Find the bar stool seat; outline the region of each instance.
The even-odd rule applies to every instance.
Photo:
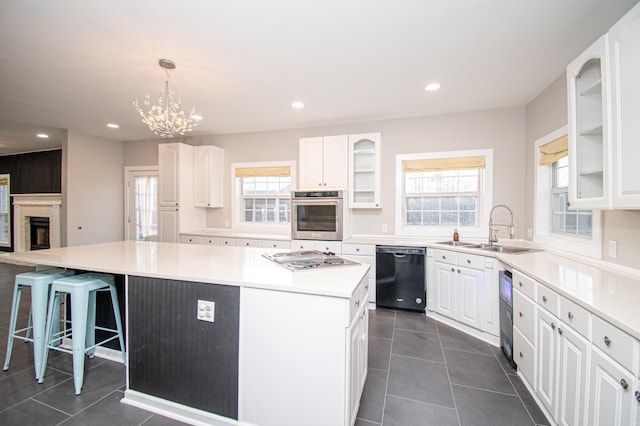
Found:
[[[126,357],[120,313],[114,277],[108,274],[94,273],[87,273],[55,280],[51,286],[45,336],[46,336],[41,371],[37,382],[42,383],[44,379],[49,349],[61,351],[73,354],[73,375],[76,396],[80,394],[83,385],[85,354],[92,358],[96,347],[118,338],[123,358],[123,363],[126,363]],[[109,291],[116,322],[116,329],[95,326],[96,308],[96,295],[97,291]],[[53,332],[54,313],[59,310],[60,293],[66,293],[70,295],[71,312],[71,330],[67,329],[55,334]],[[102,330],[113,335],[95,344],[95,330]],[[57,345],[62,339],[72,338],[72,350]]]
[[[54,280],[73,275],[74,271],[54,268],[44,269],[39,268],[34,272],[28,272],[16,275],[8,335],[7,350],[3,370],[8,371],[12,353],[14,339],[19,339],[33,343],[35,375],[38,379],[41,368],[41,359],[45,342],[44,336],[47,313],[47,303],[51,285]],[[22,290],[26,286],[31,287],[31,299],[29,323],[25,328],[16,329]]]

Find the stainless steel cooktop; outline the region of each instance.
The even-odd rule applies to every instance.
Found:
[[[334,255],[336,253],[307,250],[302,251],[296,251],[276,253],[264,254],[262,256],[292,271],[307,270],[312,269],[355,265],[359,263]]]

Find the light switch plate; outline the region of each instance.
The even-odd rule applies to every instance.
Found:
[[[211,301],[199,300],[197,302],[197,319],[203,321],[210,322],[214,323],[215,311],[215,302]]]

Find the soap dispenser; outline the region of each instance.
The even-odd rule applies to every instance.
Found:
[[[453,237],[453,241],[456,242],[460,241],[459,240],[459,237],[458,230],[456,229],[454,229]]]

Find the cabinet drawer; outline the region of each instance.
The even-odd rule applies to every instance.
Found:
[[[269,240],[264,240],[261,242],[261,246],[265,248],[289,249],[290,247],[290,243],[289,241]]]
[[[532,279],[523,274],[516,270],[513,270],[513,288],[516,288],[531,299],[535,300],[536,288],[536,282]]]
[[[349,319],[348,323],[350,324],[351,322],[356,316],[361,307],[365,304],[368,299],[368,279],[366,276],[360,283],[354,293],[350,300]],[[363,308],[368,309],[368,307],[366,306]]]
[[[456,252],[444,250],[436,249],[434,251],[434,260],[439,262],[451,264],[455,264],[457,263],[457,259]]]
[[[532,344],[521,334],[519,330],[514,329],[513,340],[513,358],[518,367],[518,369],[530,384],[534,387],[535,371],[535,350]]]
[[[482,270],[484,269],[484,262],[485,258],[482,256],[474,255],[463,253],[457,253],[457,265]]]
[[[262,247],[262,240],[248,239],[236,239],[235,241],[235,245],[237,246],[246,247]]]
[[[371,256],[375,256],[375,245],[353,244],[342,244],[342,255],[356,255]]]
[[[342,251],[342,243],[338,241],[315,241],[315,249],[324,252],[331,252],[337,255],[341,255]]]
[[[315,250],[315,248],[314,241],[310,240],[292,240],[290,243],[290,248],[293,250]]]
[[[235,244],[235,239],[231,238],[219,238],[219,245],[224,246],[234,246]]]
[[[202,236],[190,235],[180,235],[180,243],[191,244],[202,244],[203,242],[203,238]]]
[[[533,301],[525,296],[517,290],[513,292],[513,320],[514,324],[530,342],[535,342],[535,326],[536,322],[535,317],[535,305]]]
[[[638,374],[637,367],[634,363],[634,359],[637,351],[636,340],[632,337],[611,324],[606,322],[595,315],[592,318],[592,343],[605,353],[635,374]]]
[[[563,297],[561,297],[560,306],[560,319],[579,333],[588,339],[590,335],[589,332],[589,320],[590,315],[588,311]]]
[[[208,245],[218,245],[219,243],[219,238],[215,237],[203,237],[203,244]]]
[[[559,318],[559,298],[558,294],[546,287],[542,285],[537,285],[537,303],[548,311],[555,316]]]

